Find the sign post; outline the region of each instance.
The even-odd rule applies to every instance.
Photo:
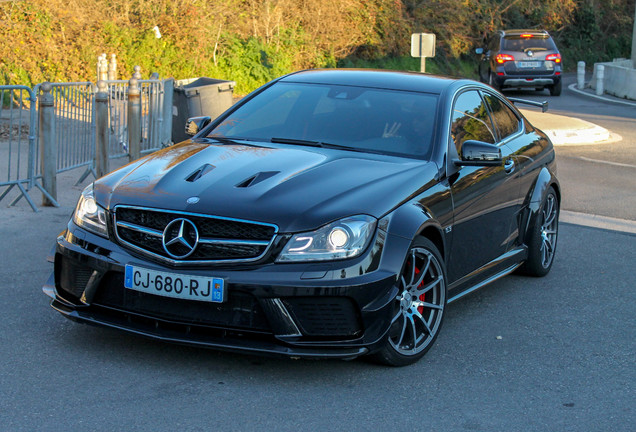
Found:
[[[426,57],[435,57],[435,49],[436,35],[427,33],[415,33],[411,35],[411,57],[421,57],[421,62],[420,71],[425,73]]]

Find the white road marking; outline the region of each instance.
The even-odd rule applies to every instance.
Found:
[[[636,165],[626,164],[615,162],[600,160],[588,158],[582,156],[578,157],[578,158],[585,161],[590,162],[605,164],[609,165],[616,166],[631,168],[636,168]]]

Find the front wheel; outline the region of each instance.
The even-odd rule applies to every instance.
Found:
[[[521,272],[533,276],[544,276],[549,272],[553,263],[556,251],[558,235],[559,202],[554,188],[550,187],[547,192],[539,212],[528,243],[528,258],[521,268]]]
[[[393,310],[391,323],[385,344],[374,356],[377,361],[392,366],[405,366],[416,362],[431,348],[439,332],[442,323],[446,302],[446,283],[444,263],[439,252],[432,242],[424,238],[416,238],[412,244],[406,257],[402,272],[398,280],[398,293],[393,303]]]

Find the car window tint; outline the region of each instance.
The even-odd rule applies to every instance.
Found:
[[[547,36],[535,36],[531,37],[511,36],[506,36],[503,41],[502,49],[505,51],[524,51],[529,49],[537,51],[544,50],[556,50],[556,46],[551,38]]]
[[[268,142],[273,138],[334,144],[358,150],[422,157],[426,157],[430,152],[438,96],[422,93],[337,85],[280,82],[265,90],[240,107],[210,132],[210,136],[238,137]]]
[[[455,102],[452,115],[451,134],[459,155],[461,147],[466,140],[475,140],[493,144],[496,142],[491,121],[484,103],[482,99],[477,91],[468,91],[459,95]]]
[[[500,99],[494,95],[490,94],[483,94],[492,112],[492,118],[499,135],[499,139],[503,140],[507,137],[519,131],[521,125],[519,120],[512,110]]]

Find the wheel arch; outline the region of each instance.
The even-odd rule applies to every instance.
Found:
[[[561,192],[560,185],[554,173],[550,170],[548,166],[544,166],[539,173],[527,199],[528,207],[523,237],[525,245],[530,240],[529,237],[532,233],[532,229],[537,222],[541,205],[550,187],[554,189],[557,199],[560,206],[561,200]]]
[[[445,261],[446,261],[446,240],[443,227],[440,222],[431,211],[417,204],[402,206],[391,215],[389,226],[389,232],[394,235],[407,239],[412,240],[418,237],[422,237],[428,239],[434,244]]]

